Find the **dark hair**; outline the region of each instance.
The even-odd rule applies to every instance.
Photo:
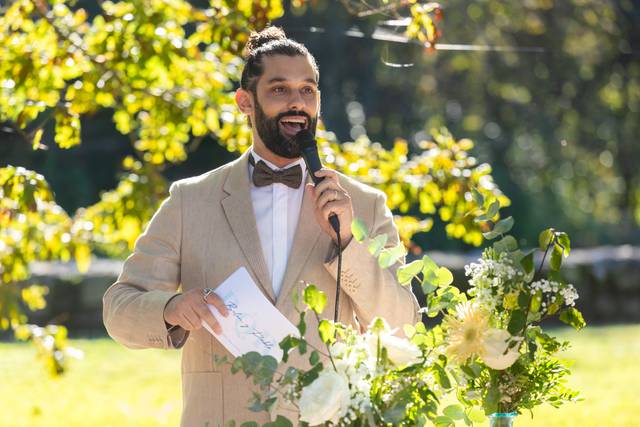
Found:
[[[244,55],[246,63],[242,72],[241,81],[241,88],[255,93],[257,79],[263,74],[262,58],[265,56],[282,55],[291,56],[306,56],[310,62],[313,68],[316,81],[319,81],[319,71],[315,59],[304,45],[288,38],[282,29],[278,27],[268,27],[258,33],[252,32],[246,45]]]

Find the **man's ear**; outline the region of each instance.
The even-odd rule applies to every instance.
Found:
[[[235,99],[238,106],[241,112],[245,114],[249,115],[254,112],[253,101],[253,97],[251,93],[241,88],[236,91],[235,95]]]

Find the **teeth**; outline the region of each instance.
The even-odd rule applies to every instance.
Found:
[[[293,118],[285,118],[281,120],[282,122],[293,123],[299,123],[304,124],[306,123],[306,119],[304,118],[295,118],[291,117]]]

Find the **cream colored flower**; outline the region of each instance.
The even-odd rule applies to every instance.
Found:
[[[329,421],[335,424],[346,414],[350,403],[350,396],[349,387],[346,378],[342,375],[332,370],[325,370],[320,373],[317,379],[303,389],[299,400],[300,420],[306,422],[312,426],[323,424]]]
[[[508,345],[511,340],[522,341],[521,337],[513,338],[507,330],[494,328],[487,331],[484,342],[485,344],[485,352],[481,357],[486,365],[493,369],[499,370],[503,370],[513,365],[520,355],[519,350],[520,343],[508,350]]]
[[[371,353],[375,355],[377,351],[378,339],[380,340],[380,346],[387,349],[387,356],[393,365],[400,367],[405,366],[412,365],[419,362],[422,354],[418,347],[407,339],[398,337],[388,333],[383,332],[378,335],[372,334],[369,336],[368,341]]]
[[[444,319],[443,326],[446,332],[446,336],[447,346],[445,351],[452,361],[459,363],[465,363],[470,357],[483,355],[485,351],[485,346],[484,341],[488,328],[488,317],[485,311],[467,302],[456,305],[455,315],[448,314]]]

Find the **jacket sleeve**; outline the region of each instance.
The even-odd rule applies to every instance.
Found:
[[[180,188],[174,183],[170,189],[170,194],[152,218],[145,231],[136,242],[134,251],[125,262],[122,271],[117,280],[105,293],[103,299],[103,321],[110,336],[121,344],[131,348],[169,348],[180,347],[186,340],[187,332],[178,327],[169,334],[163,315],[166,304],[176,293],[180,284],[180,257],[182,233],[182,212]]]
[[[415,324],[419,319],[418,311],[419,306],[410,286],[404,287],[399,284],[396,279],[396,271],[404,262],[404,257],[391,267],[383,269],[379,266],[377,258],[370,254],[366,244],[360,243],[353,239],[343,251],[341,282],[341,289],[349,296],[356,308],[356,315],[360,324],[365,327],[377,316],[382,317],[389,323],[392,328],[400,328],[406,324]],[[375,201],[373,221],[369,231],[370,236],[374,237],[383,233],[388,235],[387,247],[392,247],[399,244],[399,236],[393,220],[392,214],[386,205],[386,196],[382,193],[378,193]],[[324,265],[335,279],[337,276],[337,268],[338,260],[336,256]]]

